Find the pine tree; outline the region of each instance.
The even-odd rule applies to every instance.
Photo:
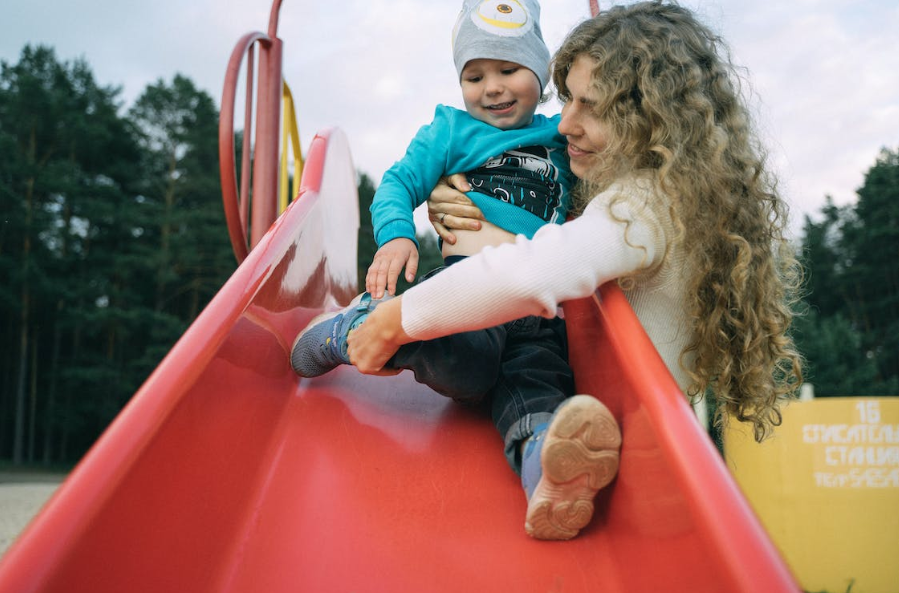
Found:
[[[0,167],[3,207],[11,222],[0,237],[0,266],[11,270],[8,295],[15,295],[9,325],[18,329],[16,339],[6,343],[3,358],[18,361],[11,373],[16,380],[3,382],[0,397],[3,411],[13,410],[13,423],[0,414],[0,451],[11,440],[11,456],[15,462],[35,461],[38,447],[43,444],[43,459],[50,461],[56,435],[60,433],[58,449],[64,449],[68,433],[58,428],[69,426],[81,401],[56,401],[60,393],[71,393],[71,360],[84,352],[81,340],[87,326],[82,311],[93,312],[101,295],[100,270],[89,261],[100,229],[104,228],[104,215],[127,201],[127,189],[135,169],[137,151],[129,126],[117,115],[117,89],[98,86],[86,62],[60,63],[50,47],[25,47],[17,65],[3,63],[0,86],[0,142],[10,148]],[[7,440],[2,432],[11,427],[12,439]]]
[[[176,75],[170,84],[160,80],[146,88],[128,114],[141,132],[141,142],[144,152],[142,197],[152,225],[145,227],[141,238],[151,267],[152,286],[146,286],[147,294],[153,295],[149,345],[142,355],[132,359],[135,372],[144,375],[154,368],[172,345],[234,270],[235,265],[224,220],[218,174],[218,114],[212,99],[184,76]]]
[[[858,191],[858,203],[837,208],[829,197],[822,211],[823,220],[816,222],[806,219],[803,247],[803,258],[808,277],[807,284],[809,314],[797,321],[799,344],[809,363],[808,379],[816,385],[818,395],[876,395],[895,394],[899,389],[899,152],[884,149],[873,166],[866,172],[864,184]]]

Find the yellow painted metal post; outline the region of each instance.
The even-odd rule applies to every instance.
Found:
[[[292,92],[285,81],[282,88],[282,110],[283,116],[279,187],[279,213],[284,211],[290,201],[296,198],[303,169],[303,161],[300,144],[300,140],[296,117],[296,112]],[[294,156],[293,163],[293,176],[292,183],[288,184],[289,173],[288,166],[288,152],[292,152]]]

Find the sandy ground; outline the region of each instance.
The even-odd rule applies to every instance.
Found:
[[[65,476],[52,474],[0,474],[0,556],[2,556],[58,487]]]

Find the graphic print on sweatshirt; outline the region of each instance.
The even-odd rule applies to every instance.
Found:
[[[500,155],[490,159],[483,165],[465,174],[473,190],[521,208],[550,223],[554,223],[565,214],[562,210],[562,188],[559,182],[559,170],[552,162],[550,156],[552,150],[544,146],[532,146],[507,151]]]

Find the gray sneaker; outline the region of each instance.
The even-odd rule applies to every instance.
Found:
[[[378,304],[387,299],[373,300],[367,291],[354,299],[349,305],[342,310],[320,314],[311,320],[309,324],[300,332],[293,345],[290,359],[293,370],[302,377],[315,377],[326,373],[342,364],[350,364],[347,352],[347,336],[362,323]]]
[[[608,408],[593,396],[577,394],[560,404],[548,425],[540,425],[525,444],[522,463],[522,480],[528,500],[525,528],[527,533],[536,539],[549,540],[566,540],[575,536],[592,520],[595,494],[611,482],[617,474],[621,437],[618,425]]]

